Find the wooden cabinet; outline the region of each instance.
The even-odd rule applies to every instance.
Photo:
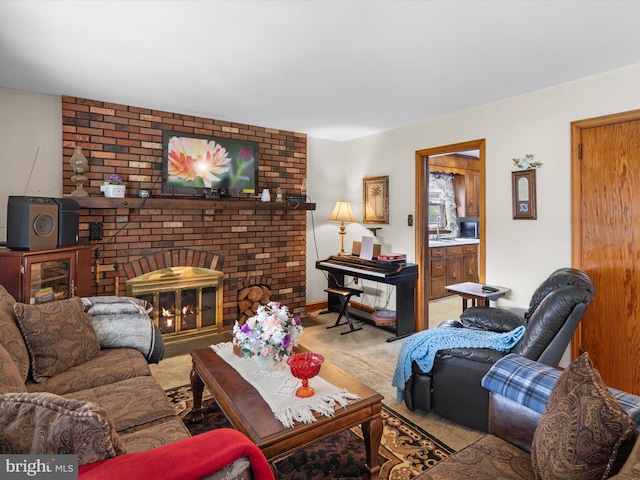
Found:
[[[62,299],[74,296],[91,296],[92,276],[91,271],[93,246],[85,245],[34,251],[17,251],[4,248],[0,248],[0,282],[18,302],[33,304]]]
[[[479,216],[479,177],[479,171],[469,170],[465,174],[465,216]]]
[[[465,282],[478,282],[478,244],[468,244],[466,245],[456,245],[444,247],[430,247],[430,299],[437,299],[451,294],[445,291],[445,286]]]
[[[464,245],[462,248],[462,282],[472,282],[476,283],[479,282],[479,274],[478,269],[479,265],[478,254],[478,247],[477,243],[472,245]]]
[[[462,274],[462,246],[453,246],[449,247],[446,247],[446,271],[447,273],[446,277],[447,285],[455,284],[461,282]]]
[[[430,298],[439,298],[446,295],[445,289],[446,283],[446,247],[429,247],[430,257],[430,276],[431,280],[430,289]]]

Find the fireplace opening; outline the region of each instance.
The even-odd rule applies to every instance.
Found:
[[[214,330],[221,334],[223,326],[223,272],[196,267],[171,267],[147,273],[131,279],[126,282],[127,288],[127,295],[145,300],[153,306],[152,317],[154,321],[167,341],[185,334],[195,335]]]

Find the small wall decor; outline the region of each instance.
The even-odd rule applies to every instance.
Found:
[[[526,154],[524,158],[513,158],[514,165],[518,168],[523,170],[526,169],[531,169],[540,167],[543,163],[534,161],[535,154]]]
[[[536,198],[536,169],[527,169],[529,170],[513,171],[512,175],[513,215],[513,219],[537,219]]]
[[[377,177],[363,178],[363,202],[362,206],[363,216],[363,223],[368,224],[389,224],[389,176],[379,176]]]

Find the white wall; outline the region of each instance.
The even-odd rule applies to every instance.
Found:
[[[0,172],[0,240],[6,241],[7,212],[6,208],[8,195],[22,195],[52,197],[60,197],[62,193],[62,161],[61,98],[2,89],[0,89]]]
[[[406,223],[406,216],[414,212],[415,190],[415,151],[484,138],[486,142],[486,282],[511,288],[513,292],[498,303],[505,308],[526,307],[533,291],[542,280],[555,269],[571,265],[570,121],[578,120],[640,108],[640,64],[439,118],[419,124],[345,142],[343,148],[345,163],[345,200],[351,201],[356,217],[361,219],[361,205],[362,178],[366,176],[390,175],[390,224],[377,233],[385,251],[405,252],[415,259],[415,230]],[[530,153],[544,165],[537,171],[537,220],[513,220],[511,206],[511,183],[512,159]],[[309,302],[325,299],[322,275],[310,264],[307,273],[307,298]],[[335,253],[336,227],[326,229],[325,214],[316,224],[319,242],[329,242]],[[308,153],[309,165],[323,162],[324,144],[323,140],[309,139],[314,146]],[[335,201],[335,195],[317,191],[315,198],[319,209],[327,210]],[[349,225],[347,238],[356,239],[366,231],[363,226]]]
[[[343,143],[312,138],[308,139],[308,193],[318,210],[308,214],[307,275],[307,302],[326,300],[324,273],[315,269],[315,261],[339,251],[338,224],[326,222],[336,200],[343,198],[351,202],[355,216],[361,221],[362,177],[390,175],[390,223],[378,232],[377,241],[383,244],[383,250],[406,252],[413,261],[415,250],[415,230],[406,223],[407,214],[414,214],[415,184],[415,151],[482,138],[486,138],[487,192],[487,282],[511,287],[512,294],[499,302],[504,307],[526,307],[533,289],[554,269],[570,265],[570,121],[640,108],[640,64],[414,125]],[[61,98],[0,89],[0,239],[6,239],[6,196],[11,195],[57,196],[62,194],[62,167]],[[544,165],[537,171],[538,201],[538,220],[512,220],[511,203],[511,182],[512,158],[532,152]],[[370,233],[363,224],[348,224],[345,245],[349,251],[351,243]],[[28,188],[27,181],[39,147],[38,156]],[[365,298],[364,302],[374,306],[376,299]]]

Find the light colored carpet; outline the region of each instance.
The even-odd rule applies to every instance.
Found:
[[[309,315],[320,323],[316,326],[306,327],[300,339],[301,344],[308,349],[322,354],[327,360],[380,393],[385,397],[384,402],[387,406],[421,427],[455,450],[460,450],[481,437],[481,433],[448,421],[436,415],[409,411],[404,404],[396,404],[396,389],[390,386],[397,359],[403,340],[386,342],[393,334],[367,324],[363,324],[363,330],[340,336],[341,331],[348,330],[348,325],[326,330],[326,326],[335,323],[336,314],[319,315],[317,311]],[[189,354],[162,360],[159,365],[151,365],[152,372],[164,389],[174,388],[188,383],[191,366]],[[439,324],[443,319],[458,318],[459,314],[442,313],[443,318],[434,320]],[[447,299],[453,308],[462,309],[459,297],[454,297],[455,301]],[[436,316],[430,310],[430,317]],[[447,309],[442,305],[442,311]]]
[[[460,297],[456,295],[429,301],[429,328],[435,328],[445,320],[458,319],[462,312],[462,301]]]

